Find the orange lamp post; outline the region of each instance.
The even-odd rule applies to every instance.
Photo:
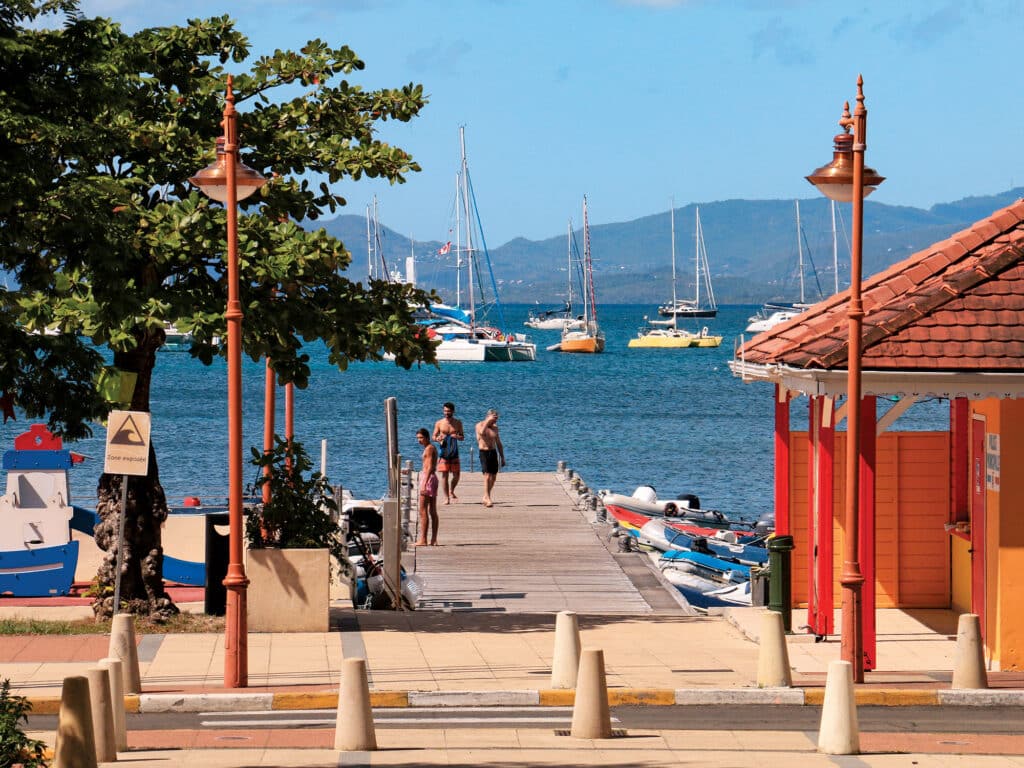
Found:
[[[188,180],[210,197],[225,204],[227,219],[227,304],[225,316],[227,325],[229,496],[229,564],[223,584],[226,588],[225,668],[224,685],[229,688],[245,688],[248,683],[247,646],[247,579],[243,563],[242,446],[241,341],[243,315],[239,298],[237,203],[257,191],[266,181],[260,174],[240,162],[232,79],[229,75],[227,80],[226,101],[223,113],[224,138],[217,141],[217,159]]]
[[[864,315],[861,293],[862,267],[863,199],[885,180],[873,169],[865,167],[866,129],[867,111],[864,104],[863,78],[858,75],[856,105],[851,117],[847,101],[839,123],[844,132],[834,137],[834,157],[832,162],[815,170],[806,178],[831,200],[852,203],[851,280],[847,314],[848,322],[847,434],[845,478],[846,488],[843,564],[840,580],[842,590],[841,623],[841,652],[843,660],[851,662],[855,682],[864,682],[863,632],[863,604],[862,591],[865,580],[860,567],[859,537],[860,517],[859,467],[861,395],[862,386],[861,363],[862,320]]]

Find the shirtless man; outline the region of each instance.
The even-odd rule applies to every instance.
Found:
[[[484,476],[484,491],[483,502],[484,506],[489,508],[493,506],[491,494],[500,467],[504,467],[506,462],[497,424],[499,414],[497,410],[490,408],[484,420],[476,424],[475,430],[477,439],[482,472]]]
[[[426,546],[428,542],[428,533],[431,533],[429,543],[432,547],[437,544],[438,518],[436,504],[437,498],[438,480],[435,468],[437,461],[437,451],[430,439],[429,434],[425,428],[420,428],[417,433],[417,442],[424,447],[419,482],[419,526],[417,540],[414,546]]]
[[[441,474],[441,485],[445,494],[445,505],[458,500],[455,489],[459,481],[461,472],[458,445],[458,441],[465,440],[463,424],[460,420],[454,417],[455,407],[453,403],[447,401],[443,406],[444,417],[435,423],[433,433],[433,440],[441,445],[440,458],[437,469]]]

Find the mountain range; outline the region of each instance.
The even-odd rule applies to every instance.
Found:
[[[713,286],[718,304],[800,300],[797,214],[794,200],[728,200],[688,205],[675,209],[677,292],[681,298],[694,295],[696,255],[695,222],[698,208]],[[599,303],[662,303],[671,297],[671,231],[669,210],[630,221],[590,226],[595,288]],[[865,277],[939,241],[1024,196],[1024,186],[998,194],[967,198],[922,209],[866,201],[864,213],[864,273]],[[567,289],[567,235],[563,233],[541,240],[516,238],[488,252],[502,302],[554,304],[564,301]],[[831,203],[823,197],[799,200],[805,300],[816,301],[835,292],[835,275],[838,270],[840,290],[849,285],[849,205],[836,205],[837,270],[834,266]],[[407,256],[415,252],[417,282],[423,288],[436,290],[447,302],[455,299],[454,244],[451,253],[440,255],[444,241],[415,242],[386,226],[380,226],[380,251],[390,270],[404,271]],[[351,279],[364,279],[368,268],[367,223],[363,216],[342,215],[322,223],[329,232],[343,241],[354,256],[349,271]]]

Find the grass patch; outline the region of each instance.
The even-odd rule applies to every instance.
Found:
[[[73,620],[0,619],[0,635],[71,635],[110,634],[111,622],[91,619]],[[203,614],[182,613],[163,623],[157,623],[142,617],[135,617],[135,630],[137,634],[223,633],[224,629],[224,617],[210,616]]]

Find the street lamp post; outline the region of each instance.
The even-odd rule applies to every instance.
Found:
[[[864,104],[863,78],[858,75],[856,105],[852,118],[847,101],[839,123],[844,132],[834,137],[834,161],[815,170],[806,179],[832,200],[852,203],[851,279],[848,311],[847,445],[846,450],[845,538],[842,570],[840,580],[842,589],[841,638],[842,659],[851,662],[855,682],[864,682],[862,589],[865,580],[860,567],[859,538],[860,506],[859,471],[861,395],[861,352],[863,309],[861,294],[863,221],[863,200],[885,180],[873,169],[865,167],[866,129],[867,111]]]
[[[232,78],[228,76],[223,116],[224,138],[217,141],[217,159],[188,180],[210,197],[225,204],[227,219],[227,304],[225,316],[227,325],[229,494],[229,564],[223,583],[227,591],[226,609],[224,686],[230,688],[247,688],[247,579],[243,563],[242,458],[241,336],[243,315],[239,298],[237,203],[257,191],[266,181],[260,174],[240,163]]]

